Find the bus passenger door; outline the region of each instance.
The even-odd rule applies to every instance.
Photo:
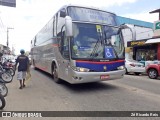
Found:
[[[57,33],[57,37],[62,39],[59,40],[59,46],[60,56],[57,56],[58,60],[59,69],[58,72],[59,72],[58,76],[63,79],[67,80],[68,78],[68,72],[69,56],[69,42],[65,34],[65,17],[60,14],[62,12],[58,12],[56,17],[57,19],[56,18],[57,24],[57,29],[56,27]],[[61,10],[64,11],[65,11],[65,9]]]
[[[62,59],[59,61],[61,61],[60,64],[60,68],[59,66],[60,70],[60,74],[62,75],[59,75],[63,78],[62,79],[64,78],[65,79],[67,79],[68,75],[68,71],[69,61],[69,56],[70,58],[69,53],[69,39],[65,36],[65,32],[63,31],[62,33],[60,49],[61,55],[62,55]]]

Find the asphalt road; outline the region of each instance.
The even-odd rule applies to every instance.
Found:
[[[9,92],[6,98],[6,106],[3,111],[160,111],[160,94],[159,96],[160,90],[160,80],[152,80],[147,77],[143,75],[139,76],[129,75],[125,75],[123,79],[121,79],[110,81],[104,81],[96,83],[92,83],[73,85],[69,84],[63,81],[62,84],[58,84],[53,81],[51,76],[39,70],[35,70],[31,69],[32,79],[26,83],[26,87],[20,91],[19,86],[19,82],[20,81],[16,80],[16,74],[13,81],[7,85]],[[89,120],[95,119],[99,120],[100,119],[109,119],[118,120],[122,119],[133,120],[141,119],[148,120],[158,120],[158,118],[143,118],[145,117],[140,118],[134,117],[135,118],[128,117],[130,118],[116,118],[118,117],[110,118],[102,118],[104,117],[98,118],[82,117],[77,119],[82,119],[86,120],[91,119]],[[56,119],[76,119],[74,118],[53,118]],[[9,118],[2,118],[3,120],[7,120]],[[21,118],[15,118],[16,120]],[[51,119],[50,117],[46,119]]]

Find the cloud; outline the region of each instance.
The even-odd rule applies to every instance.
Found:
[[[32,0],[20,1],[18,0],[16,14],[16,23],[15,28],[16,26],[16,35],[17,33],[16,39],[18,42],[17,49],[20,44],[21,44],[22,48],[23,46],[26,47],[22,44],[23,42],[21,41],[26,41],[26,44],[29,44],[31,40],[34,36],[47,22],[55,13],[58,9],[64,5],[69,4],[75,4],[87,6],[93,6],[106,9],[108,7],[114,5],[119,5],[119,6],[126,2],[129,3],[135,2],[137,0],[111,0],[113,1],[107,0],[99,0],[97,3],[97,0],[87,0],[89,1],[83,0]],[[29,45],[27,46],[30,47]],[[28,49],[27,47],[26,49]]]
[[[3,16],[2,20],[3,20],[5,28],[6,27],[14,27],[14,30],[10,31],[10,45],[14,44],[16,51],[20,52],[19,51],[19,49],[23,48],[27,50],[30,50],[30,42],[31,40],[36,34],[48,21],[55,13],[58,9],[64,5],[69,4],[74,4],[86,6],[92,6],[100,8],[107,10],[108,7],[115,6],[122,6],[123,4],[136,2],[137,0],[89,0],[88,1],[84,0],[16,0],[17,3],[16,8],[2,7],[0,10],[2,11],[1,13],[1,17]],[[148,19],[148,14],[143,12],[144,13],[127,14],[123,16],[134,18],[137,18],[141,20],[152,21]],[[3,43],[5,44],[6,42],[6,38],[4,37]]]

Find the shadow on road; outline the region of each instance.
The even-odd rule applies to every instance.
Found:
[[[96,91],[110,90],[113,89],[111,90],[119,89],[115,86],[110,84],[106,84],[106,81],[105,83],[103,82],[96,82],[90,83],[76,84],[70,84],[64,81],[63,81],[61,85],[67,89],[72,90],[76,92],[86,92],[93,91],[91,92]]]
[[[97,82],[88,83],[76,84],[71,84],[67,82],[62,80],[60,84],[54,82],[51,75],[38,69],[37,70],[37,71],[46,76],[47,76],[52,79],[55,85],[56,84],[59,86],[61,86],[66,89],[76,92],[86,92],[93,91],[91,92],[95,91],[99,91],[106,90],[104,91],[109,90],[115,90],[119,89],[118,87],[111,84],[109,84],[109,80],[107,84],[107,81]]]
[[[144,73],[137,75],[133,73],[128,73],[124,75],[136,76],[148,76],[146,75],[148,74]]]

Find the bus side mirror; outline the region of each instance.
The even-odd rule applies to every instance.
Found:
[[[65,24],[66,36],[68,37],[72,37],[73,36],[72,23],[72,18],[70,16],[66,16],[65,19]]]
[[[120,25],[120,29],[122,30],[123,29],[130,29],[130,30],[132,33],[132,40],[136,40],[136,32],[135,28],[127,25]]]
[[[136,40],[136,31],[134,27],[130,27],[130,29],[132,33],[132,40]]]
[[[64,17],[62,18],[66,17],[66,14],[65,9],[61,9],[63,10],[60,10],[60,17]]]

